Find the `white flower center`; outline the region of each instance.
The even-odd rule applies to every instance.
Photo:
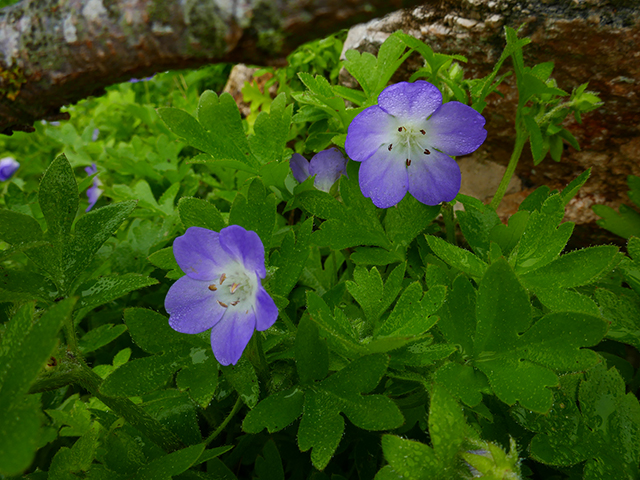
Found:
[[[224,273],[215,281],[209,285],[208,289],[216,293],[216,300],[222,307],[227,308],[235,307],[248,309],[254,305],[258,284],[258,279],[255,273],[247,271],[242,265],[232,263],[227,266]]]
[[[427,139],[426,121],[415,124],[409,121],[397,121],[393,130],[390,134],[391,141],[387,146],[388,151],[394,153],[394,157],[404,160],[407,167],[409,167],[413,161],[420,159],[431,154],[431,147],[427,144],[428,138]]]

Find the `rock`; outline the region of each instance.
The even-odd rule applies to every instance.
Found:
[[[355,49],[376,54],[380,44],[398,28],[424,41],[437,52],[463,55],[469,59],[464,67],[467,78],[481,77],[489,73],[502,52],[505,43],[502,26],[522,27],[520,35],[531,37],[532,43],[524,48],[525,64],[529,66],[548,61],[556,62],[553,74],[559,87],[568,92],[588,81],[590,90],[598,92],[604,103],[602,107],[583,116],[581,125],[568,116],[565,125],[577,139],[583,150],[577,151],[567,145],[560,164],[547,157],[535,168],[527,144],[516,173],[527,193],[544,184],[561,189],[587,168],[592,168],[591,178],[567,208],[566,219],[579,223],[593,222],[597,218],[589,208],[595,203],[603,203],[615,208],[622,202],[628,203],[626,179],[628,174],[640,175],[640,11],[635,0],[488,0],[444,0],[409,10],[403,10],[352,28],[342,50]],[[488,140],[472,158],[491,159],[491,163],[506,166],[513,146],[515,133],[513,127],[517,98],[513,84],[508,81],[501,86],[502,98],[492,94],[483,113],[487,119]],[[394,77],[394,81],[405,80],[422,65],[422,59],[414,53]],[[501,206],[505,211],[514,210],[512,203],[527,196],[514,192],[509,199],[509,206]],[[341,74],[341,83],[352,87],[356,84],[344,70]],[[479,183],[472,173],[470,182],[465,180],[467,192],[479,187],[468,185]],[[491,166],[485,173],[499,177],[501,173]],[[484,185],[478,195],[486,195]],[[461,165],[466,165],[467,159],[461,159]]]

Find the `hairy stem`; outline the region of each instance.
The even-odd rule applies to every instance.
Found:
[[[211,443],[224,429],[230,421],[240,409],[243,403],[239,395],[231,411],[223,421],[213,433],[206,438],[205,444],[207,445]]]
[[[506,170],[490,205],[494,210],[498,208],[505,194],[511,179],[514,174],[520,157],[525,143],[527,139],[527,135],[522,127],[516,126],[516,140],[513,151]]]
[[[442,213],[445,224],[446,236],[447,242],[453,245],[457,245],[457,242],[455,230],[455,223],[453,205],[449,203],[444,203],[442,209]]]

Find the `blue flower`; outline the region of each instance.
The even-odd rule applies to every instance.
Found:
[[[290,167],[294,177],[298,182],[302,183],[309,177],[315,175],[314,185],[317,189],[328,192],[341,175],[346,175],[346,160],[341,152],[335,148],[331,148],[320,152],[314,156],[310,161],[306,160],[301,154],[294,153],[290,160]]]
[[[345,146],[346,153],[351,159],[362,163],[359,174],[360,187],[364,196],[372,199],[373,203],[380,208],[387,208],[395,205],[402,200],[407,191],[423,204],[432,205],[453,200],[460,189],[461,179],[460,169],[452,156],[464,155],[475,151],[486,139],[485,118],[467,105],[454,101],[442,105],[442,94],[433,84],[421,80],[414,83],[401,82],[388,87],[378,96],[378,104],[367,108],[357,115],[348,128]]]
[[[100,187],[102,183],[95,175],[92,186],[87,189],[87,195],[89,203],[86,212],[90,211],[96,203],[100,196],[102,195],[103,191]],[[85,170],[88,175],[92,175],[97,173],[97,167],[94,162],[91,167],[85,167]]]
[[[6,157],[1,159],[0,160],[0,181],[5,181],[10,179],[15,172],[21,164],[11,157]]]
[[[182,333],[195,334],[211,329],[211,344],[214,355],[221,365],[236,364],[255,330],[264,331],[274,324],[278,315],[278,310],[273,300],[262,286],[260,280],[266,277],[263,243],[255,232],[245,230],[242,226],[231,225],[218,232],[198,227],[191,227],[173,242],[173,250],[177,263],[186,275],[177,280],[170,288],[165,299],[165,308],[170,315],[169,324],[175,330]]]

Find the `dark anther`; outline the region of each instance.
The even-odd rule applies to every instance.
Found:
[[[406,159],[406,165],[407,167],[411,165],[411,161],[410,159]]]
[[[47,362],[47,366],[52,368],[56,366],[57,366],[57,361],[55,357],[51,356],[49,360]]]
[[[398,132],[402,132],[403,127],[398,127]]]
[[[212,284],[208,286],[208,289],[212,291],[216,291],[217,289],[216,285],[214,284]]]
[[[426,135],[426,131],[422,129],[421,128],[420,132],[422,135]]]
[[[228,305],[218,300],[217,303],[219,303],[219,305],[225,308],[228,308]]]
[[[430,155],[430,151],[427,149],[425,149],[424,152],[425,153],[423,154]]]
[[[392,144],[389,144],[388,149],[388,151],[391,151],[392,149]]]

